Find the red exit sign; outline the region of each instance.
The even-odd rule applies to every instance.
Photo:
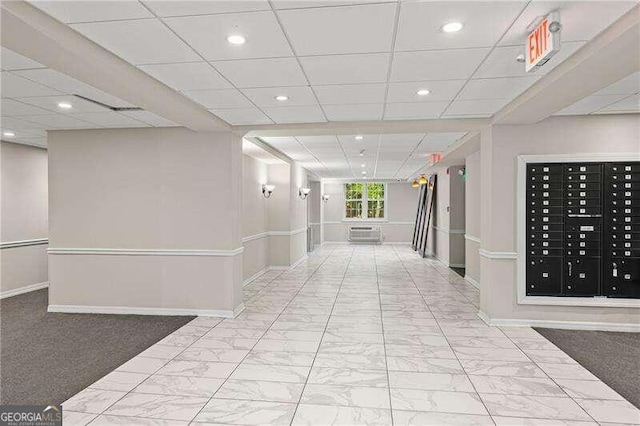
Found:
[[[559,51],[560,47],[559,17],[557,13],[552,13],[544,18],[538,24],[528,35],[525,48],[525,60],[527,72],[534,71],[546,63],[553,55]],[[554,27],[558,27],[556,31]]]

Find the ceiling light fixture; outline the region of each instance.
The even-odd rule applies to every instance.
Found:
[[[241,45],[245,44],[246,40],[246,38],[244,36],[240,35],[231,35],[227,37],[227,41],[231,44],[237,45]]]
[[[364,167],[365,167],[365,164],[364,163],[359,166]]]
[[[355,138],[357,140],[363,140],[364,137],[361,135],[356,135]]]
[[[72,109],[72,104],[67,102],[60,102],[56,105],[61,109]]]
[[[279,95],[274,98],[278,101],[287,101],[289,99],[288,96],[284,95]]]
[[[364,175],[365,175],[368,173],[365,171],[360,172]]]
[[[3,136],[10,138],[15,137],[15,133],[10,131],[5,131],[7,132],[3,132]]]
[[[451,22],[446,24],[441,27],[441,30],[446,33],[452,33],[460,31],[463,27],[463,24],[459,22]]]
[[[365,156],[364,155],[365,150],[363,148],[361,151],[360,149],[359,156],[361,157]]]
[[[425,96],[430,94],[431,93],[430,90],[426,89],[421,89],[416,92],[419,96]]]

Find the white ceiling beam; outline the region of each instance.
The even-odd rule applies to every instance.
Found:
[[[635,72],[640,70],[640,4],[636,6],[571,56],[559,65],[492,117],[492,124],[527,124],[539,122],[555,113]]]
[[[185,97],[62,23],[24,1],[2,1],[1,6],[1,42],[3,46],[34,60],[50,68],[58,71],[162,117],[196,131],[217,131],[230,128],[230,126],[193,101]]]
[[[351,122],[338,122],[314,123],[263,125],[245,126],[234,126],[233,130],[238,133],[250,137],[276,137],[299,136],[341,135],[362,134],[390,134],[444,132],[454,132],[475,131],[489,124],[489,120],[481,118],[471,118],[467,119],[440,119],[418,120],[373,121]]]

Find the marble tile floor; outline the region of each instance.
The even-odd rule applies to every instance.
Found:
[[[260,424],[367,425],[605,425],[640,424],[640,411],[531,328],[490,328],[476,316],[480,293],[455,273],[437,261],[419,258],[407,245],[360,246],[324,245],[293,270],[267,272],[244,288],[246,309],[235,319],[199,317],[63,403],[64,425],[194,425],[215,424],[256,425]]]

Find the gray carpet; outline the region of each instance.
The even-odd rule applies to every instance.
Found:
[[[194,318],[157,316],[75,314],[47,313],[48,290],[45,289],[5,299],[0,302],[0,404],[59,404]]]
[[[561,349],[605,383],[640,409],[640,334],[636,333],[593,331],[562,330],[557,329],[536,328],[534,329]]]

